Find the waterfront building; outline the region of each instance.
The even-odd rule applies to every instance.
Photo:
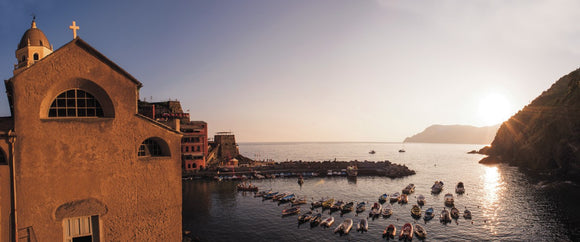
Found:
[[[76,35],[78,28],[74,22],[71,28],[75,33],[74,39],[54,52],[47,38],[33,20],[31,28],[24,33],[16,51],[17,63],[12,77],[4,82],[12,116],[0,118],[0,241],[13,241],[16,236],[22,240],[36,241],[181,241],[182,230],[181,145],[182,134],[176,129],[138,113],[139,90],[143,84]]]
[[[190,114],[183,112],[181,105],[179,101],[151,102],[139,101],[139,113],[163,123],[167,124],[177,130],[181,131],[183,135],[181,142],[181,146],[182,168],[184,172],[191,172],[202,169],[206,167],[206,161],[208,154],[208,140],[207,123],[203,121],[190,121]]]

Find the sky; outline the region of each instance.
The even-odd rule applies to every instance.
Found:
[[[303,0],[278,0],[86,1],[0,1],[0,78],[10,79],[16,60],[14,53],[22,35],[30,26],[32,15],[36,16],[37,27],[43,31],[56,50],[74,38],[68,27],[74,20],[80,28],[77,35],[142,82],[140,97],[148,101],[179,100],[192,119],[207,121],[210,135],[220,131],[233,131],[238,142],[345,141],[370,142],[400,142],[434,124],[458,124],[484,126],[500,123],[522,108],[561,77],[578,68],[580,63],[580,1],[477,1]],[[4,86],[0,84],[0,116],[9,116],[10,112]]]

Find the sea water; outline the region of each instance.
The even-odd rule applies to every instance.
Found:
[[[309,210],[310,202],[325,197],[344,201],[367,202],[367,210],[359,214],[352,212],[341,216],[339,212],[329,214],[329,210],[323,211],[323,217],[335,216],[335,224],[330,228],[310,227],[309,223],[299,225],[297,219],[298,215],[282,217],[280,212],[288,206],[256,197],[250,192],[236,192],[236,181],[206,181],[196,180],[183,182],[183,227],[195,237],[203,241],[376,241],[382,240],[382,231],[390,224],[394,224],[399,232],[404,223],[420,223],[427,231],[427,240],[508,240],[563,241],[579,239],[579,214],[576,204],[580,196],[580,189],[575,183],[545,181],[528,176],[517,168],[504,165],[486,166],[477,163],[484,156],[466,153],[480,148],[484,145],[373,143],[241,143],[239,147],[241,154],[254,159],[270,159],[278,161],[297,160],[309,161],[340,160],[379,161],[386,160],[405,165],[416,171],[416,175],[396,179],[361,176],[354,180],[343,177],[319,177],[307,178],[301,187],[295,178],[281,178],[250,181],[261,189],[294,193],[299,197],[308,197],[308,204],[302,206],[302,213]],[[390,194],[401,191],[409,183],[416,184],[415,192],[409,195],[409,204],[393,204],[393,215],[388,218],[369,219],[369,231],[364,233],[356,232],[356,224],[360,219],[367,218],[370,207],[382,193]],[[438,217],[444,206],[443,196],[451,192],[455,198],[455,205],[462,213],[467,207],[472,213],[472,219],[467,220],[462,217],[448,224],[440,223]],[[419,194],[426,196],[426,203],[422,208],[423,213],[428,208],[434,208],[436,216],[429,222],[411,217],[410,210]],[[355,223],[350,234],[341,236],[332,232],[345,218],[352,218]],[[444,190],[439,194],[431,194],[431,187],[438,179],[445,183]],[[463,195],[455,194],[455,185],[460,181],[464,183],[466,191]],[[376,154],[368,154],[373,149]],[[407,152],[398,152],[401,148]]]

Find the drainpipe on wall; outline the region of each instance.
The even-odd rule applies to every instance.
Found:
[[[10,226],[10,241],[14,242],[18,241],[17,217],[16,201],[16,186],[15,175],[14,148],[14,144],[16,139],[16,135],[13,130],[10,130],[8,134],[8,139],[10,147],[9,163],[10,173],[10,195],[11,199]]]

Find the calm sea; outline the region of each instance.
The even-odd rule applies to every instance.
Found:
[[[507,166],[485,166],[477,163],[483,156],[465,153],[471,150],[478,149],[484,145],[427,144],[375,143],[243,143],[238,146],[241,153],[248,157],[257,159],[321,161],[328,160],[343,160],[376,161],[385,160],[406,165],[416,171],[416,175],[398,179],[379,177],[358,177],[355,181],[340,177],[327,177],[307,178],[302,186],[298,185],[296,178],[282,178],[251,181],[262,190],[289,191],[313,201],[325,197],[332,197],[338,200],[375,202],[381,194],[399,192],[409,183],[416,184],[416,191],[409,196],[409,205],[393,204],[394,213],[391,217],[369,220],[369,231],[362,234],[353,229],[350,234],[341,236],[333,233],[333,229],[346,218],[353,218],[356,224],[363,217],[368,217],[369,206],[364,214],[348,213],[341,217],[337,211],[331,215],[335,217],[335,225],[329,229],[318,227],[311,228],[309,224],[298,225],[296,216],[282,217],[281,212],[285,207],[271,201],[253,197],[253,193],[236,192],[235,181],[183,181],[183,227],[202,241],[382,241],[382,231],[390,224],[394,224],[399,232],[404,223],[422,223],[428,232],[427,240],[495,240],[572,241],[580,239],[580,213],[577,204],[580,198],[580,187],[570,182],[557,182],[543,181],[525,174],[516,168]],[[419,194],[426,195],[426,203],[422,210],[433,207],[437,216],[444,209],[443,197],[447,191],[455,195],[455,206],[462,212],[467,207],[472,213],[472,220],[459,219],[446,225],[440,223],[437,217],[426,223],[422,219],[416,220],[409,213]],[[431,195],[430,186],[437,180],[442,180],[445,184],[443,192],[438,195]],[[465,182],[466,194],[456,195],[453,188],[459,181]],[[309,210],[309,205],[302,205],[302,212]],[[370,149],[377,152],[373,155],[369,154]],[[327,209],[322,217],[329,216]],[[404,147],[405,153],[397,152]]]

